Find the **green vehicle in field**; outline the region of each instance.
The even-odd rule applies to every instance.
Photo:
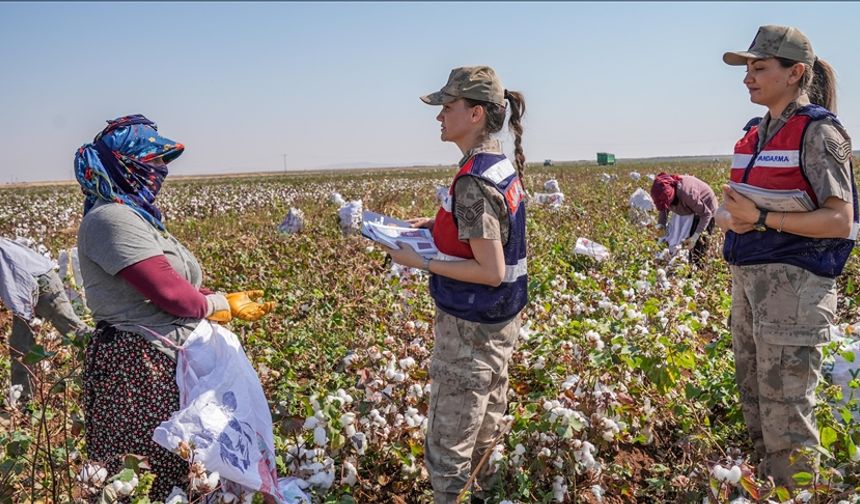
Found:
[[[616,162],[615,155],[611,153],[599,152],[597,155],[597,161],[598,165],[614,165]]]

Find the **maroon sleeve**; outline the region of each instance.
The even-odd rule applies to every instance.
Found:
[[[179,275],[169,263],[164,255],[159,255],[144,260],[122,269],[118,274],[162,310],[178,317],[195,318],[201,319],[206,316],[208,309],[206,297],[184,278]]]

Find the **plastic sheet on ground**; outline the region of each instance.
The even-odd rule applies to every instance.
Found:
[[[579,237],[576,242],[574,250],[574,254],[585,255],[600,261],[607,260],[610,256],[610,251],[604,246],[588,239],[587,238]]]
[[[562,193],[558,183],[556,179],[551,179],[546,181],[544,185],[544,190],[549,193]]]
[[[363,205],[362,200],[356,200],[347,203],[340,207],[338,211],[340,227],[344,235],[351,235],[360,233],[362,223]]]
[[[194,460],[202,462],[208,471],[217,471],[222,479],[250,490],[272,496],[279,503],[303,502],[297,499],[288,501],[281,492],[282,483],[277,478],[271,416],[261,384],[236,335],[222,326],[202,320],[178,352],[176,381],[180,392],[180,410],[158,426],[153,434],[153,440],[166,449],[175,453],[180,442],[184,441],[194,445]]]
[[[553,208],[557,208],[561,206],[564,202],[564,194],[560,192],[555,193],[534,193],[529,201],[539,205],[547,205]]]
[[[291,207],[290,210],[282,223],[278,227],[278,231],[287,234],[292,234],[297,233],[303,230],[305,225],[304,214],[301,210]]]

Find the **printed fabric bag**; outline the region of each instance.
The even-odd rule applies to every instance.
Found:
[[[278,503],[291,502],[303,502],[306,496],[288,492],[292,496],[285,498],[283,491],[291,487],[289,479],[279,482],[276,471],[271,415],[261,384],[236,335],[221,325],[202,320],[178,352],[176,378],[180,393],[180,409],[154,431],[153,440],[161,446],[175,453],[180,442],[185,441],[194,445],[194,461],[202,462],[208,471],[217,471],[225,487],[232,488],[236,485],[272,496]]]

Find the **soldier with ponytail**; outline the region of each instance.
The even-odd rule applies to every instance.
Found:
[[[424,457],[437,503],[454,503],[499,430],[507,407],[508,365],[521,324],[520,314],[527,302],[525,194],[522,183],[525,165],[522,141],[525,102],[522,93],[506,90],[492,68],[485,66],[453,68],[447,83],[440,91],[421,97],[425,103],[443,107],[436,119],[441,123],[441,140],[455,143],[463,154],[445,200],[434,218],[412,219],[413,226],[431,228],[439,252],[435,258],[424,259],[407,247],[389,251],[394,262],[430,271],[430,292],[436,304],[435,344],[430,366],[431,389]],[[514,160],[507,159],[493,134],[501,132],[510,109],[508,125],[514,137]],[[472,500],[481,500],[482,492],[493,487],[493,471],[486,465],[477,477],[481,489]]]
[[[744,81],[752,102],[767,107],[768,113],[735,144],[730,180],[770,190],[801,190],[812,203],[813,210],[788,212],[760,207],[727,185],[723,189],[725,199],[716,216],[716,223],[727,233],[723,254],[732,272],[731,328],[737,380],[743,414],[759,462],[759,478],[771,476],[778,485],[793,487],[796,472],[816,473],[819,435],[815,420],[816,386],[821,375],[822,349],[829,341],[837,304],[836,281],[854,247],[858,226],[858,197],[853,175],[851,139],[836,115],[835,77],[832,67],[814,54],[810,40],[794,27],[762,25],[748,50],[723,54],[724,63],[747,67]]]

